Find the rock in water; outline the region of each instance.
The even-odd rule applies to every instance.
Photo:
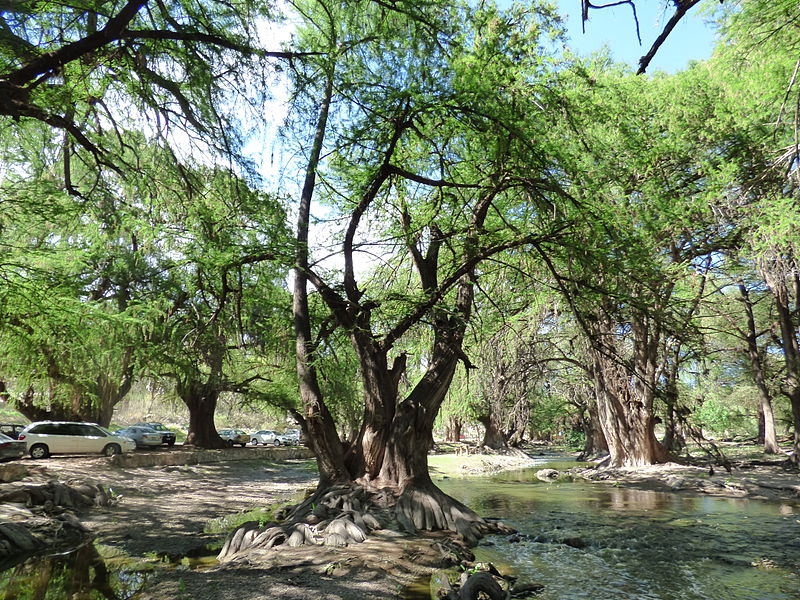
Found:
[[[535,473],[536,477],[540,480],[546,482],[552,482],[558,479],[560,473],[555,469],[541,469]]]

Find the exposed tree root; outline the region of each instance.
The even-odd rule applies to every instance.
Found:
[[[479,572],[470,575],[462,585],[458,592],[457,600],[476,600],[480,597],[487,597],[491,600],[505,600],[507,597],[506,593],[491,574],[487,572]],[[485,596],[480,596],[480,594],[485,594]]]
[[[388,490],[368,491],[365,487],[355,484],[336,486],[318,491],[299,505],[285,512],[285,523],[271,523],[261,526],[255,522],[245,523],[230,535],[218,556],[219,561],[229,561],[236,555],[255,548],[267,549],[282,545],[293,547],[304,545],[323,545],[341,547],[365,541],[370,532],[379,529],[394,529],[413,534],[420,530],[449,530],[458,534],[466,545],[475,545],[482,536],[490,532],[513,533],[511,529],[498,522],[484,520],[473,511],[442,492],[432,484],[422,487],[408,488],[398,497]]]

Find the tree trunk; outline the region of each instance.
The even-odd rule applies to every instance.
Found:
[[[227,448],[227,443],[218,435],[215,424],[215,412],[220,392],[218,388],[208,383],[202,383],[191,380],[187,382],[179,382],[177,386],[177,393],[189,410],[189,429],[185,444],[203,448],[216,449]]]
[[[777,454],[779,450],[777,439],[772,398],[767,383],[764,366],[764,354],[759,350],[753,305],[745,284],[740,284],[739,289],[745,309],[747,326],[745,334],[746,347],[745,352],[748,358],[753,379],[759,391],[759,405],[758,409],[759,423],[758,439],[764,446],[764,453],[769,454]]]
[[[654,417],[644,404],[634,399],[618,398],[603,391],[598,396],[598,411],[603,431],[609,447],[610,466],[624,466],[628,467],[645,466],[665,462],[667,458],[666,453],[655,437],[654,428]]]
[[[463,421],[456,417],[447,417],[445,424],[444,440],[447,442],[454,443],[460,442],[463,425]]]
[[[686,446],[686,442],[683,424],[680,418],[680,410],[673,405],[668,405],[665,426],[665,433],[662,444],[665,451],[672,454],[677,454],[683,450]]]
[[[307,431],[309,446],[315,454],[320,478],[320,488],[339,482],[348,482],[350,478],[345,466],[343,449],[332,417],[324,401],[315,366],[315,345],[311,331],[311,320],[308,299],[309,251],[308,247],[311,203],[315,187],[317,168],[323,147],[333,90],[334,67],[330,65],[327,75],[324,94],[321,102],[312,146],[298,208],[296,235],[297,243],[295,259],[293,297],[293,311],[296,342],[296,366],[303,409],[304,431]]]
[[[477,420],[484,426],[485,430],[484,437],[482,443],[483,446],[496,450],[502,450],[508,448],[505,437],[492,413],[484,415],[478,416]]]
[[[789,398],[792,409],[794,431],[792,461],[800,464],[800,348],[798,348],[797,327],[794,321],[790,295],[787,283],[783,274],[776,276],[768,274],[766,278],[769,287],[773,295],[778,315],[778,321],[781,333],[781,340],[786,371],[783,389],[783,393]]]
[[[609,447],[610,466],[636,467],[666,462],[667,453],[655,437],[655,418],[653,411],[656,383],[661,375],[657,367],[659,335],[658,326],[649,324],[647,317],[637,316],[631,322],[633,354],[627,361],[612,347],[601,340],[614,338],[615,324],[607,319],[597,319],[598,331],[593,342],[598,345],[592,347],[593,363],[591,374],[595,384],[599,422]]]
[[[582,414],[582,426],[585,437],[585,443],[584,448],[579,457],[584,460],[589,458],[607,455],[609,451],[608,445],[599,420],[598,410],[596,401],[589,400],[586,412],[588,414]]]

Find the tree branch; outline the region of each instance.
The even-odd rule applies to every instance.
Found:
[[[148,0],[130,0],[116,16],[110,19],[104,28],[86,37],[63,46],[55,51],[45,53],[8,75],[2,78],[14,85],[21,85],[30,81],[43,74],[56,69],[67,63],[71,62],[112,42],[119,39],[129,23],[133,20],[140,9],[146,4]]]

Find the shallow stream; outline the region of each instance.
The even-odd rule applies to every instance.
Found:
[[[510,538],[486,538],[476,551],[476,557],[515,574],[520,582],[545,584],[545,590],[537,597],[546,600],[584,599],[689,600],[800,600],[800,504],[672,494],[587,483],[543,483],[534,477],[538,468],[572,468],[576,463],[560,464],[544,458],[540,467],[477,479],[447,479],[435,481],[443,490],[486,516],[499,517],[518,530],[520,535]]]

